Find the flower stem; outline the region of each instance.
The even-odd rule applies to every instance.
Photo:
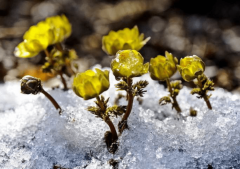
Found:
[[[122,120],[122,121],[127,120],[131,112],[133,104],[133,100],[134,98],[133,94],[131,90],[132,86],[132,79],[130,78],[127,79],[128,87],[130,89],[127,94],[128,94],[128,104],[126,112],[123,117]]]
[[[46,50],[48,49],[44,50],[46,57],[50,58],[50,54],[48,50]]]
[[[116,141],[118,138],[118,136],[115,128],[110,118],[108,117],[110,116],[106,116],[104,119],[104,120],[108,125],[111,131],[112,135],[112,143]],[[98,95],[96,98],[98,102],[98,104],[103,112],[105,113],[106,109],[104,105],[103,104],[103,103],[100,99]]]
[[[169,91],[172,99],[173,99],[173,103],[172,104],[176,111],[179,113],[181,112],[181,108],[180,108],[178,103],[176,99],[176,96],[173,96],[173,92],[170,82],[169,78],[166,79],[166,80],[168,88]]]
[[[68,90],[66,82],[66,80],[64,79],[62,71],[60,71],[58,72],[61,78],[61,80],[63,84],[64,88],[63,89],[64,91]]]
[[[59,105],[51,95],[49,94],[42,88],[40,92],[41,92],[51,101],[55,108],[59,111],[59,115],[61,115],[62,111],[61,107]]]
[[[211,104],[206,93],[207,92],[202,90],[202,86],[203,86],[201,81],[198,75],[197,79],[198,81],[198,85],[202,92],[203,92],[203,96],[204,100],[206,103],[209,109],[211,110],[212,108]]]
[[[204,97],[204,101],[205,101],[209,109],[212,110],[212,107],[210,102],[206,94]]]
[[[62,46],[61,43],[58,43],[55,45],[57,49],[61,52],[63,52],[64,51]]]
[[[110,118],[107,116],[105,119],[105,121],[108,125],[111,131],[112,135],[112,142],[116,142],[114,141],[118,140],[118,136],[115,128]]]
[[[132,80],[131,78],[127,78],[127,82],[128,86],[127,95],[128,104],[127,109],[121,121],[119,122],[118,127],[119,132],[122,133],[124,129],[125,130],[127,127],[128,129],[127,120],[130,114],[132,109],[134,96],[133,97],[132,88]]]

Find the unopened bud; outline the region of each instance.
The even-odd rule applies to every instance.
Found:
[[[36,95],[37,94],[42,90],[41,81],[40,79],[27,75],[25,76],[21,79],[21,92],[24,94],[32,94]]]

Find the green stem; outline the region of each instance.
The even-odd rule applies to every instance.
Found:
[[[172,104],[176,111],[179,113],[181,112],[181,108],[180,108],[178,103],[176,99],[176,97],[172,97],[173,96],[173,92],[170,82],[169,78],[166,79],[166,80],[168,88],[169,91],[172,99],[173,99],[173,104]]]
[[[110,116],[106,116],[104,120],[108,125],[111,131],[112,135],[112,142],[115,142],[118,138],[118,136],[115,128],[110,118],[108,117]],[[98,104],[103,112],[105,113],[106,109],[99,97],[98,95],[96,98],[98,102]]]
[[[123,121],[127,120],[130,114],[132,109],[134,96],[133,95],[131,90],[132,86],[132,79],[130,78],[127,79],[128,87],[130,89],[127,94],[128,94],[128,104],[126,112],[123,117],[122,120]]]
[[[59,105],[51,95],[47,93],[44,89],[41,89],[41,92],[51,101],[55,108],[59,111],[59,115],[61,115],[62,111],[61,107]]]
[[[202,83],[200,79],[198,78],[200,77],[197,77],[198,83],[199,88],[200,88],[203,93],[203,96],[204,100],[206,103],[209,109],[211,110],[212,108],[211,104],[206,94],[206,91],[203,91],[202,88]]]

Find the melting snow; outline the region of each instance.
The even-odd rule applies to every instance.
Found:
[[[42,94],[36,95],[24,95],[20,93],[20,82],[10,82],[0,86],[0,168],[5,169],[52,169],[55,164],[64,168],[79,169],[83,168],[92,169],[112,169],[108,162],[111,159],[119,161],[119,169],[177,169],[208,168],[208,164],[215,168],[240,168],[240,97],[232,94],[221,89],[217,89],[212,93],[213,95],[210,100],[214,110],[208,110],[203,100],[200,100],[190,94],[190,89],[184,87],[177,98],[182,109],[185,119],[177,118],[175,111],[171,109],[171,105],[159,106],[158,103],[159,98],[168,94],[167,90],[155,81],[151,80],[147,74],[139,78],[134,78],[134,82],[140,79],[150,81],[146,93],[141,106],[135,98],[133,109],[128,121],[130,129],[123,132],[122,136],[119,137],[119,150],[113,155],[109,153],[103,140],[104,133],[109,130],[107,125],[101,119],[97,118],[85,109],[87,106],[94,105],[93,100],[86,101],[76,96],[72,90],[65,92],[60,89],[46,89],[56,100],[64,110],[63,115],[59,116],[52,104]],[[102,94],[106,97],[111,96],[109,105],[112,105],[118,92],[114,89],[115,79],[111,74],[111,88]],[[188,117],[190,105],[199,112],[197,117]],[[114,124],[117,126],[119,119],[113,119]],[[126,100],[122,99],[120,104],[126,104]]]

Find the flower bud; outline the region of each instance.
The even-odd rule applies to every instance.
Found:
[[[111,64],[111,68],[115,77],[128,77],[126,78],[133,77],[137,77],[147,73],[148,72],[149,64],[150,63],[143,64],[144,60],[144,59],[140,53],[135,50],[120,50],[122,51],[118,51],[116,55],[116,58],[112,60]]]
[[[150,75],[153,80],[157,80],[164,81],[169,78],[176,72],[177,68],[176,63],[177,65],[178,61],[176,57],[172,57],[174,56],[170,53],[169,54],[166,50],[165,55],[166,57],[159,55],[155,58],[153,58],[150,60],[150,64],[149,69]]]
[[[139,31],[137,26],[134,26],[132,29],[126,28],[122,30],[116,31],[118,32],[113,31],[109,31],[111,32],[106,36],[103,36],[102,41],[102,48],[107,54],[111,55],[115,55],[117,51],[122,50],[130,49],[139,51],[150,39],[150,37],[149,37],[144,40],[144,36],[143,34],[139,35]]]
[[[21,79],[21,92],[24,94],[32,94],[36,95],[37,94],[42,90],[41,81],[40,79],[27,75],[25,76]]]
[[[88,70],[82,73],[78,73],[74,79],[73,82],[73,90],[75,93],[77,95],[85,100],[91,99],[96,97],[100,95],[100,94],[108,89],[110,85],[109,80],[109,71],[106,70],[104,71],[101,70],[96,68],[96,72],[95,72],[92,70]]]
[[[198,77],[196,76],[203,74],[203,73],[205,69],[205,65],[203,61],[198,56],[194,55],[192,56],[187,56],[184,58],[180,60],[180,65],[177,66],[178,70],[180,73],[182,77],[185,81],[191,81],[196,78]]]

